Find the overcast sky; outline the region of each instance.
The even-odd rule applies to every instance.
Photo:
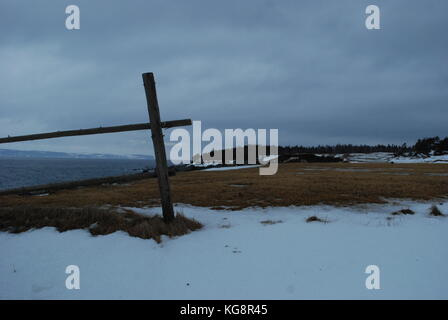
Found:
[[[141,73],[150,71],[155,72],[162,120],[185,119],[202,120],[203,126],[213,128],[278,128],[280,145],[303,145],[349,143],[413,143],[419,136],[448,136],[448,65],[447,60],[448,38],[448,2],[441,0],[369,0],[312,0],[308,1],[290,0],[136,0],[132,1],[64,0],[1,0],[0,5],[0,136],[146,122],[148,117]],[[146,131],[57,139],[0,145],[0,148],[126,154],[153,154],[150,136]],[[381,8],[381,30],[367,30],[365,26],[365,7],[374,3]],[[72,4],[78,5],[81,11],[81,29],[69,31],[65,27],[65,7]]]

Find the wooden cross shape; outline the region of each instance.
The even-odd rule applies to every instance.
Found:
[[[155,156],[156,160],[156,170],[161,198],[161,202],[164,220],[168,222],[172,221],[175,217],[171,197],[170,187],[167,163],[165,147],[160,117],[154,77],[153,73],[145,73],[142,75],[144,84],[147,102],[148,111],[151,125],[151,130]]]
[[[62,137],[88,135],[130,131],[145,130],[150,129],[153,143],[156,162],[156,172],[159,186],[164,222],[171,222],[175,216],[170,191],[170,185],[168,175],[168,169],[164,142],[162,128],[167,128],[190,125],[192,124],[191,119],[187,119],[161,122],[154,77],[153,73],[145,73],[142,75],[146,96],[150,123],[144,123],[107,127],[53,132],[49,133],[44,133],[13,137],[9,136],[6,138],[0,138],[0,144],[5,143],[9,143],[23,141],[38,140]]]

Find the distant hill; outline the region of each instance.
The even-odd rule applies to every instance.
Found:
[[[144,160],[145,159],[154,160],[154,157],[149,155],[124,155],[102,154],[89,154],[67,153],[61,152],[39,151],[28,151],[5,149],[0,149],[0,158],[57,158],[92,159],[140,159]]]

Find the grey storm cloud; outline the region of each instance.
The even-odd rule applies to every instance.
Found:
[[[239,1],[193,0],[187,1],[145,0],[128,1],[44,0],[37,1],[3,0],[0,5],[0,136],[143,122],[149,121],[140,73],[151,71],[155,73],[162,119],[167,120],[189,118],[202,121],[205,128],[279,128],[279,144],[392,143],[412,142],[423,136],[447,136],[448,105],[447,18],[448,3],[439,0],[417,1],[354,0],[324,1],[261,0]],[[122,154],[153,153],[148,132],[135,132],[19,143],[1,146],[15,149],[79,152],[102,152]],[[381,30],[366,30],[365,25],[365,7],[375,3],[381,10]],[[65,7],[72,4],[78,5],[81,12],[81,29],[69,31],[65,27]]]

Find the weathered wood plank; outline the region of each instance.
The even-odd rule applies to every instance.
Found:
[[[134,124],[117,126],[103,127],[89,129],[85,129],[62,131],[53,132],[28,135],[12,137],[0,138],[0,144],[4,143],[8,143],[24,141],[38,140],[56,138],[73,136],[77,136],[110,133],[132,131],[144,130],[151,129],[151,123],[141,123],[139,124]],[[164,128],[170,128],[180,126],[192,125],[191,119],[185,119],[183,120],[168,121],[160,123],[160,126]]]
[[[154,77],[153,73],[144,73],[142,76],[146,94],[147,104],[151,126],[151,130],[155,156],[156,160],[156,171],[158,179],[164,220],[167,222],[174,220],[174,211],[170,191],[170,185],[168,175],[168,171],[165,147],[164,143],[158,102],[157,97]]]

